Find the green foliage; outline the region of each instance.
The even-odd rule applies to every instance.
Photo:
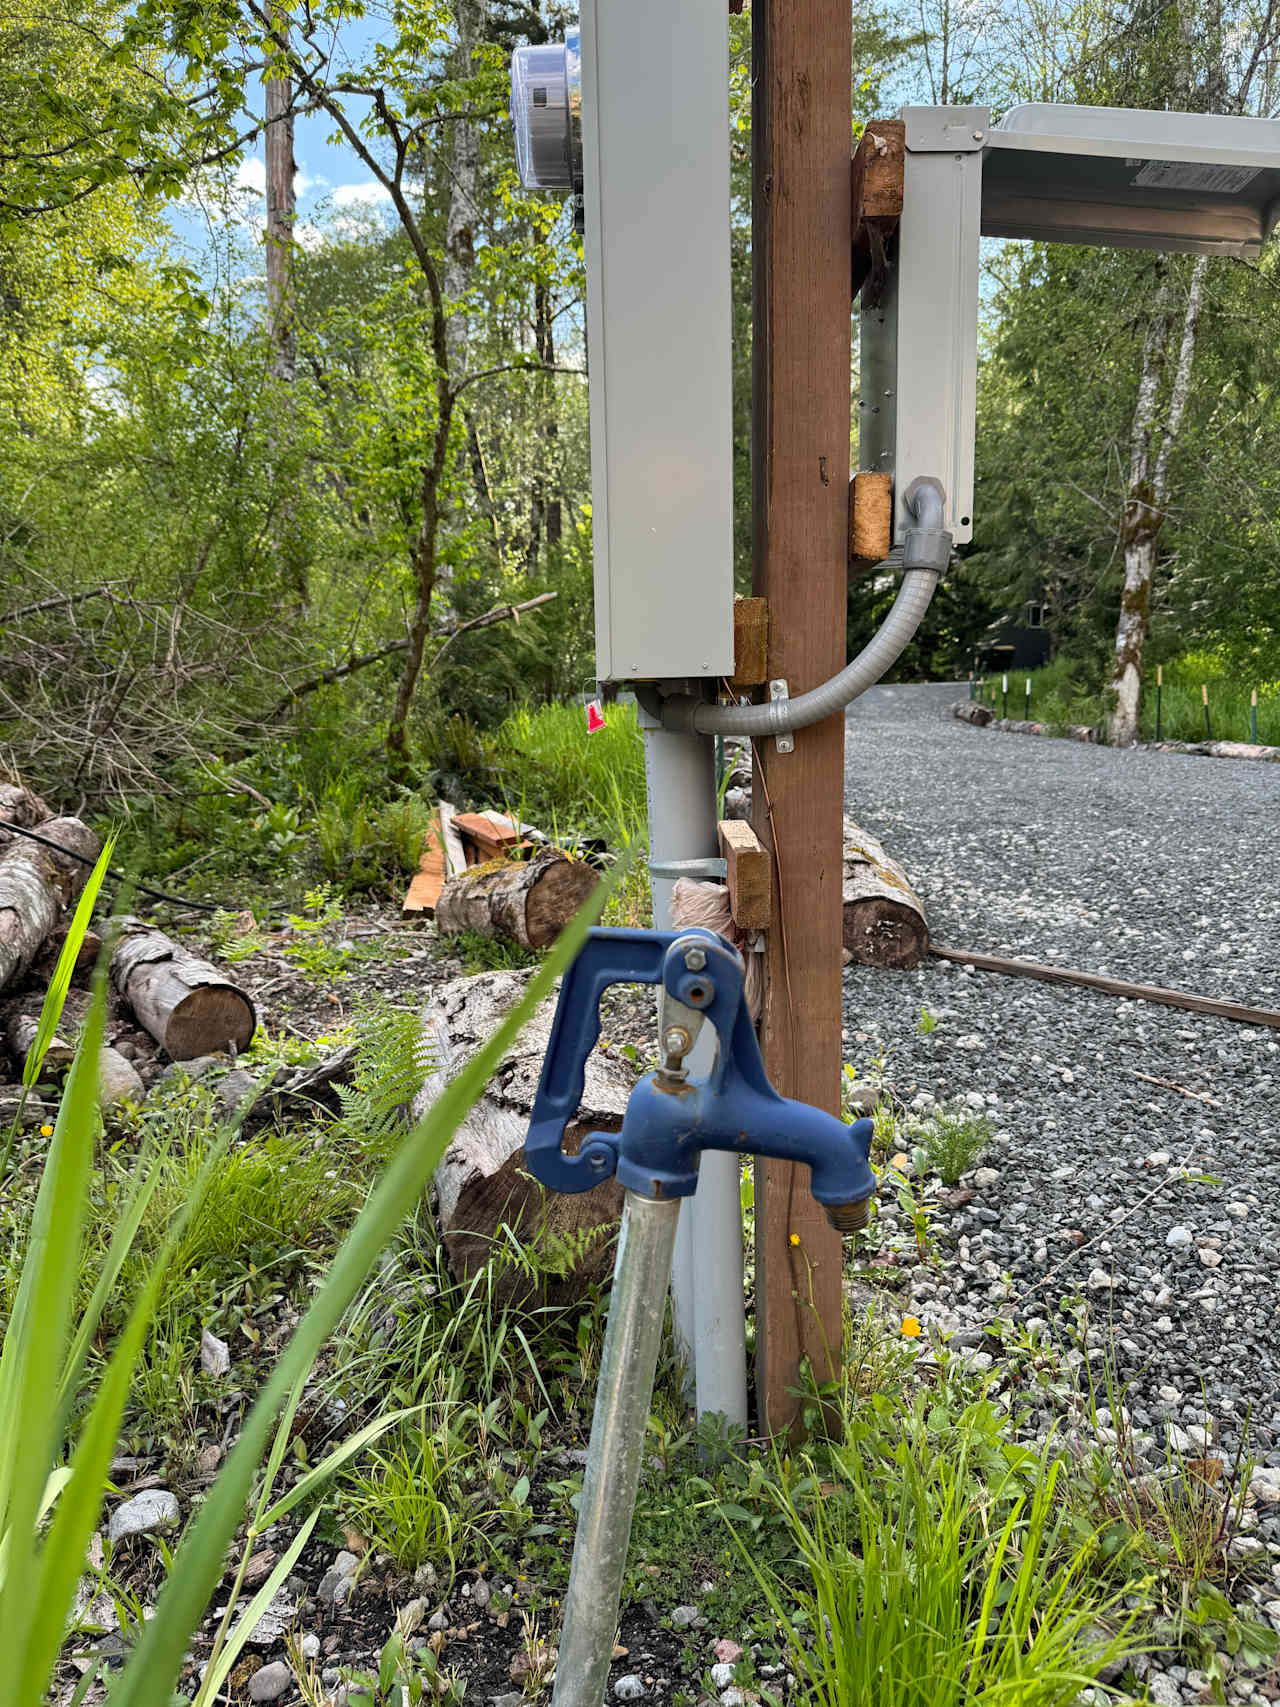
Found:
[[[972,1168],[992,1141],[993,1131],[990,1119],[984,1115],[976,1115],[961,1107],[941,1107],[924,1123],[920,1145],[926,1167],[939,1176],[945,1185],[954,1186],[963,1174]]]
[[[776,1462],[768,1490],[810,1579],[802,1589],[761,1565],[748,1531],[736,1532],[743,1558],[755,1573],[787,1640],[790,1664],[815,1702],[834,1707],[885,1697],[926,1707],[986,1701],[1063,1707],[1133,1645],[1132,1622],[1118,1596],[1100,1600],[1089,1579],[1092,1547],[1071,1545],[1062,1532],[1061,1490],[1066,1468],[1045,1448],[1034,1454],[1009,1440],[1005,1417],[985,1398],[957,1403],[944,1394],[921,1394],[905,1411],[887,1395],[874,1395],[863,1409],[843,1417],[844,1432],[822,1457]],[[827,1498],[812,1498],[820,1480]]]
[[[1280,679],[1249,675],[1233,665],[1226,651],[1195,651],[1164,659],[1160,701],[1160,739],[1193,742],[1206,740],[1202,687],[1208,690],[1211,738],[1249,743],[1252,738],[1251,693],[1257,691],[1257,739],[1262,744],[1280,745]],[[1091,677],[1082,661],[1062,656],[1043,669],[1031,673],[1031,717],[1055,725],[1103,723],[1105,705],[1100,673]],[[1157,737],[1157,685],[1155,668],[1149,664],[1145,672],[1139,715],[1139,738],[1150,742]],[[1024,683],[1024,674],[1011,681],[1010,715],[1021,715],[1025,695],[1011,691]],[[999,679],[987,682],[983,697],[988,704],[999,704]]]

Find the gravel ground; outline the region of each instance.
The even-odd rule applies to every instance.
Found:
[[[942,1216],[954,1250],[937,1275],[912,1289],[920,1319],[965,1336],[994,1313],[1049,1321],[1069,1294],[1089,1301],[1088,1355],[1099,1369],[1112,1355],[1136,1426],[1162,1459],[1166,1441],[1193,1452],[1205,1427],[1230,1455],[1247,1421],[1247,1449],[1265,1465],[1280,1466],[1280,1032],[931,961],[914,974],[849,969],[845,981],[847,1056],[862,1068],[887,1051],[886,1073],[899,1099],[923,1109],[931,1098],[987,1106],[997,1133],[971,1201]],[[985,732],[950,720],[945,709],[964,689],[931,686],[876,688],[849,712],[846,809],[904,863],[926,906],[933,938],[949,946],[1020,956],[1280,1009],[1280,887],[1273,858],[1280,778],[1275,766],[1113,750]],[[1280,1507],[1272,1505],[1260,1528],[1280,1596]],[[1140,1073],[1201,1094],[1198,1098],[1142,1080]],[[927,1035],[918,1028],[922,1008],[938,1021]]]

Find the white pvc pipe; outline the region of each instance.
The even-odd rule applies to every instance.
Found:
[[[703,1154],[697,1192],[680,1218],[672,1276],[672,1301],[677,1353],[694,1379],[698,1415],[721,1413],[733,1424],[744,1427],[748,1418],[739,1165],[736,1157],[710,1151]],[[718,857],[713,742],[708,736],[666,730],[641,708],[640,721],[644,739],[651,861],[668,861]],[[674,879],[653,878],[653,924],[670,928]],[[687,1061],[691,1074],[702,1077],[711,1067],[716,1043],[714,1032],[706,1027]]]

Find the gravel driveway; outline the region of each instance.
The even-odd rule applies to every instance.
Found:
[[[916,1284],[916,1313],[977,1343],[971,1329],[996,1313],[1051,1320],[1069,1294],[1089,1301],[1089,1355],[1099,1372],[1112,1352],[1135,1423],[1162,1458],[1168,1431],[1206,1425],[1232,1450],[1248,1413],[1248,1449],[1265,1464],[1280,1465],[1280,1032],[934,962],[911,974],[850,968],[845,977],[846,1057],[862,1067],[887,1050],[886,1075],[906,1105],[983,1098],[998,1134],[975,1198],[943,1217],[957,1247],[938,1275]],[[933,939],[950,946],[1015,955],[1280,1009],[1280,766],[1122,751],[978,730],[945,716],[963,688],[936,686],[875,688],[848,714],[846,809],[902,861],[925,903]],[[1203,1101],[1142,1080],[1140,1073],[1202,1093]],[[938,1021],[927,1035],[918,1028],[922,1008]],[[1189,1183],[1183,1171],[1216,1177],[1218,1184]]]

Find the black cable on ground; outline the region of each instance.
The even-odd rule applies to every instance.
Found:
[[[152,898],[180,907],[214,913],[224,909],[221,903],[213,904],[173,895],[150,886],[114,868],[108,868],[108,876],[118,883],[129,884],[135,890]],[[26,837],[93,869],[96,862],[33,830],[11,823],[0,823],[0,834],[9,832]]]

